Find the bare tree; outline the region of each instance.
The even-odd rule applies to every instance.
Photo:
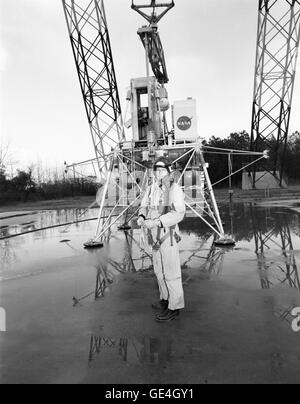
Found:
[[[9,158],[10,148],[10,144],[9,142],[4,140],[5,139],[0,139],[0,166],[3,167],[5,166],[8,158]]]
[[[9,166],[12,174],[13,168],[16,163],[17,165],[17,161],[14,161],[14,158],[13,153],[11,147],[11,143],[10,141],[3,138],[0,138],[0,171],[5,172]]]

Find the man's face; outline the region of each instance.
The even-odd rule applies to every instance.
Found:
[[[160,181],[167,176],[168,176],[169,172],[168,172],[167,168],[161,167],[157,167],[155,171],[154,172],[155,177],[157,181]]]

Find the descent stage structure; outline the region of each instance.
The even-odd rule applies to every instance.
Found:
[[[172,180],[178,183],[185,192],[187,209],[206,223],[217,236],[215,243],[221,245],[234,245],[234,240],[225,234],[213,189],[204,155],[208,153],[228,154],[230,168],[235,155],[242,155],[251,160],[241,171],[268,157],[267,151],[227,150],[208,147],[199,135],[197,127],[197,109],[195,99],[189,99],[177,102],[170,108],[166,86],[169,81],[163,48],[158,29],[158,23],[175,5],[173,0],[164,2],[151,0],[146,4],[132,1],[132,9],[140,14],[149,23],[138,30],[138,34],[145,50],[146,60],[146,76],[132,79],[127,97],[126,114],[122,117],[120,101],[104,4],[104,0],[62,0],[73,52],[93,142],[96,158],[66,167],[74,171],[82,164],[92,164],[102,184],[96,197],[100,207],[98,221],[94,237],[84,245],[88,248],[102,246],[109,235],[113,226],[122,219],[124,223],[121,229],[128,229],[138,210],[141,198],[147,186],[153,183],[153,162],[161,156],[167,157],[173,165]],[[172,129],[168,128],[167,113],[172,110]],[[223,180],[230,178],[234,173],[230,170]],[[131,135],[125,136],[130,129]],[[132,117],[127,117],[129,111]]]

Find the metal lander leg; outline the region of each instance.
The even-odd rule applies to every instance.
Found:
[[[135,216],[131,215],[128,220],[128,215],[130,208],[138,206],[138,202],[142,194],[142,188],[136,183],[135,170],[130,171],[124,162],[125,157],[118,149],[110,158],[110,168],[107,174],[99,210],[98,221],[94,238],[85,244],[85,248],[95,248],[103,246],[106,233],[109,232],[114,224],[126,214],[126,218],[125,225]],[[203,200],[200,203],[186,195],[186,206],[208,226],[212,229],[214,233],[218,236],[215,241],[215,245],[224,246],[236,245],[233,238],[225,234],[218,206],[216,200],[203,153],[203,148],[201,139],[199,138],[196,143],[189,152],[180,157],[176,162],[189,153],[191,154],[189,159],[182,172],[178,181],[178,184],[192,163],[199,165],[200,170],[203,174],[205,187],[202,191]],[[134,197],[139,192],[138,196],[129,203],[128,196],[123,194],[127,191],[124,184],[113,184],[115,181],[112,175],[114,164],[117,160],[121,176],[129,176],[136,189],[134,189]],[[109,208],[105,207],[107,191],[112,184],[120,188],[121,192],[121,196],[114,206]],[[109,216],[105,215],[106,210],[110,210]],[[137,164],[133,160],[133,164]],[[123,230],[123,226],[119,228]]]
[[[94,239],[90,240],[83,245],[87,249],[103,247],[103,243],[101,239],[97,239],[97,235],[102,224],[103,227],[104,222],[104,218],[103,216],[105,201],[108,189],[109,184],[111,179],[113,167],[114,156],[111,156],[110,161],[109,170],[106,179],[103,191],[100,205],[99,210],[98,219],[95,236]],[[110,221],[110,216],[109,219]]]
[[[195,156],[195,158],[199,163],[200,167],[203,171],[206,187],[203,191],[203,205],[196,202],[186,194],[186,206],[198,217],[215,232],[218,237],[215,241],[215,244],[221,246],[228,246],[235,245],[235,242],[232,237],[226,235],[223,226],[218,207],[211,182],[207,167],[203,154],[203,148],[201,139],[199,138],[196,146],[191,152],[191,156],[184,169],[178,182],[178,184]],[[204,215],[208,215],[213,221],[213,225],[207,220],[205,219]]]
[[[112,226],[115,224],[124,216],[126,217],[125,224],[118,229],[124,230],[129,228],[127,224],[132,217],[132,214],[128,220],[128,214],[130,209],[137,204],[142,195],[142,189],[136,184],[134,175],[128,169],[122,160],[122,158],[127,158],[118,151],[115,151],[113,155],[111,155],[110,162],[110,167],[106,177],[105,184],[104,183],[99,210],[98,220],[94,237],[83,245],[86,249],[103,247],[105,240],[107,237],[107,233],[111,232]],[[135,191],[135,187],[139,188],[139,194],[130,203],[128,200],[127,190],[125,189],[126,183],[119,185],[115,180],[112,175],[114,168],[114,162],[118,162],[121,176],[127,176],[131,177],[132,182],[134,185],[134,195],[136,195]],[[118,187],[121,192],[120,197],[112,207],[106,207],[106,199],[109,187],[112,185]],[[108,217],[107,212],[109,212]]]

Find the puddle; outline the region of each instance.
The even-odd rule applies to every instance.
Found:
[[[172,360],[172,339],[162,339],[151,337],[143,337],[139,338],[135,337],[102,337],[93,335],[90,340],[89,363],[102,359],[102,356],[108,355],[111,356],[111,360],[118,360],[121,362],[125,362],[130,365],[135,364],[159,366],[163,366]]]
[[[235,247],[230,249],[217,248],[214,244],[214,236],[201,220],[189,217],[181,224],[182,241],[180,245],[181,262],[184,269],[205,271],[214,277],[218,276],[222,280],[229,280],[240,287],[259,288],[261,283],[260,275],[264,270],[264,284],[286,286],[300,289],[298,274],[298,262],[300,258],[300,215],[289,209],[256,207],[238,204],[232,216],[228,207],[222,207],[221,212],[225,222],[225,232],[232,233],[237,243]],[[100,250],[85,252],[81,246],[94,234],[95,222],[88,222],[61,228],[45,230],[0,242],[0,279],[11,279],[43,272],[55,267],[54,261],[76,257],[88,257],[97,267],[97,260],[104,253]],[[130,272],[147,271],[151,266],[150,255],[141,252],[139,245],[139,229],[134,229],[126,233],[115,231],[108,245],[110,252],[108,264],[115,274]],[[34,220],[20,224],[0,227],[1,236],[7,236],[30,230],[71,222],[78,219],[83,211],[74,209],[40,212],[34,216]],[[84,218],[91,218],[97,216],[97,210],[91,210]],[[265,282],[268,277],[271,282]]]
[[[238,244],[232,249],[216,247],[213,233],[198,219],[187,217],[181,225],[180,253],[187,307],[178,322],[161,325],[155,322],[150,307],[154,277],[151,257],[147,251],[141,251],[139,245],[140,230],[134,228],[127,232],[117,231],[118,222],[109,240],[101,250],[83,250],[83,244],[94,235],[95,221],[60,228],[50,229],[6,240],[0,241],[0,292],[9,308],[12,332],[3,337],[7,380],[16,380],[18,375],[23,380],[35,381],[45,375],[50,381],[99,382],[161,383],[202,382],[223,381],[227,376],[227,368],[231,370],[231,380],[236,380],[244,370],[244,380],[249,381],[249,375],[263,377],[270,368],[269,380],[273,381],[280,369],[281,363],[287,363],[292,377],[295,368],[294,355],[284,352],[283,340],[294,337],[291,327],[291,309],[300,305],[299,267],[300,263],[300,214],[290,209],[262,207],[238,204],[234,209],[234,216],[226,205],[220,209],[227,233],[232,234]],[[82,210],[64,210],[53,212],[38,212],[32,221],[22,221],[0,229],[1,234],[14,235],[27,227],[40,228],[73,221],[80,216]],[[98,210],[91,210],[85,218],[97,217]],[[25,363],[17,370],[15,363]],[[41,366],[48,371],[39,373]],[[288,355],[284,362],[280,355]],[[27,371],[28,360],[32,371]],[[104,324],[103,330],[96,325]]]

